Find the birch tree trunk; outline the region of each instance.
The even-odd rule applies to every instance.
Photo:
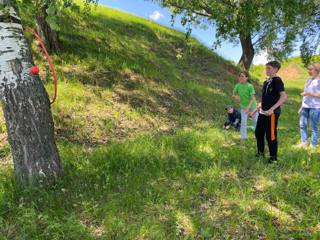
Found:
[[[45,182],[52,183],[62,172],[59,156],[54,137],[54,129],[49,100],[47,93],[39,77],[30,74],[29,69],[33,64],[30,48],[24,35],[21,23],[14,0],[0,0],[0,95],[7,127],[8,137],[13,157],[15,173],[18,181],[23,184],[31,184]]]

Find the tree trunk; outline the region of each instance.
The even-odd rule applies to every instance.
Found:
[[[47,183],[51,183],[61,174],[62,170],[59,156],[54,137],[54,129],[49,100],[47,93],[39,77],[30,74],[29,69],[33,64],[31,53],[26,39],[23,33],[22,25],[14,4],[12,0],[0,0],[0,34],[1,38],[0,45],[0,94],[7,128],[8,136],[14,163],[14,167],[17,179],[21,184]]]
[[[242,55],[240,59],[238,64],[246,70],[249,71],[250,68],[253,61],[254,55],[254,48],[252,42],[251,36],[249,35],[244,35],[240,34],[240,39],[242,50]]]
[[[40,36],[42,39],[49,53],[56,52],[60,52],[60,46],[57,32],[52,29],[51,28],[47,22],[46,19],[48,15],[46,11],[48,7],[47,3],[40,9],[40,13],[36,16],[37,27],[37,31]]]

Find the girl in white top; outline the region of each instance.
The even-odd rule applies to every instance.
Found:
[[[299,110],[300,116],[300,121],[301,143],[301,147],[304,147],[308,145],[308,122],[310,121],[312,135],[311,136],[311,147],[317,147],[318,143],[318,128],[320,117],[320,63],[312,63],[308,68],[308,72],[310,76],[305,85],[304,90],[300,95],[303,96],[302,105],[300,111]]]

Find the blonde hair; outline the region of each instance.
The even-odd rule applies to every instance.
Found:
[[[319,75],[320,73],[320,63],[313,63],[309,65],[308,68],[313,68]]]

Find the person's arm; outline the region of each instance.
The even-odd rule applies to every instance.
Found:
[[[231,124],[231,123],[229,119],[224,123],[224,127],[225,129],[229,129],[229,128]]]
[[[316,93],[318,92],[308,92],[310,93],[306,92],[302,92],[301,95],[301,96],[305,97],[303,96],[309,96],[316,97],[320,98],[320,92]],[[302,107],[301,107],[298,112],[298,114],[300,114],[302,110]]]
[[[236,100],[239,104],[240,100],[240,96],[238,95],[233,95],[234,100]]]
[[[299,95],[304,96],[319,97],[320,99],[320,89],[318,84],[317,90],[316,88],[315,92],[307,92],[305,91],[306,87],[305,86],[304,92],[303,92]]]
[[[300,96],[305,97],[303,96],[307,96],[305,89],[306,91],[306,87],[308,82],[307,82],[304,87],[304,90],[301,94],[300,92]],[[300,115],[302,111],[302,104],[298,111],[299,116]]]
[[[319,93],[315,92],[305,92],[301,93],[302,96],[306,96],[319,97],[320,99],[320,91]]]
[[[233,100],[234,99],[238,102],[240,102],[240,97],[238,93],[237,84],[234,88],[232,98],[233,96]]]
[[[235,120],[233,124],[233,125],[237,125],[241,120],[241,113],[237,111],[235,114]]]
[[[281,106],[284,102],[286,102],[288,98],[286,93],[287,92],[283,91],[281,92],[280,93],[280,98],[275,105],[272,106],[269,110],[265,112],[266,115],[271,116],[275,109],[276,109]]]
[[[259,111],[261,107],[261,103],[258,103],[255,109],[249,113],[249,116],[252,117],[255,113]]]
[[[246,111],[244,112],[248,114],[252,105],[255,100],[255,96],[253,95],[251,95],[249,104],[248,105],[244,111]]]
[[[235,117],[235,121],[233,123],[234,127],[235,126],[240,122],[241,116],[242,115],[238,116],[237,117],[238,113]]]
[[[255,90],[253,86],[251,84],[250,87],[251,85],[250,92],[250,101],[248,105],[245,110],[244,110],[246,114],[249,114],[251,107],[254,102],[256,98],[255,97]]]

